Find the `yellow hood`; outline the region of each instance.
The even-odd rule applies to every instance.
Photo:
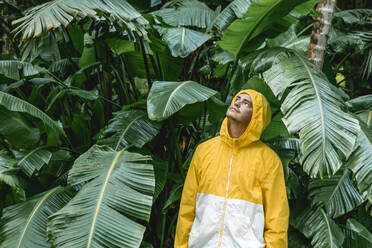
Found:
[[[250,90],[243,90],[237,93],[234,97],[232,101],[233,103],[237,96],[243,93],[249,94],[252,100],[253,107],[253,111],[250,123],[244,133],[238,138],[232,138],[229,133],[228,130],[229,121],[227,117],[223,121],[220,131],[220,135],[224,142],[230,146],[234,146],[238,148],[244,147],[260,139],[261,135],[266,127],[267,127],[271,120],[271,115],[270,106],[268,102],[264,96],[260,93],[254,90],[248,89]]]

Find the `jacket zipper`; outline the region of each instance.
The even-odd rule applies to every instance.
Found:
[[[232,156],[230,160],[230,166],[228,176],[228,181],[227,185],[225,198],[224,200],[222,216],[221,221],[218,243],[218,248],[221,248],[222,242],[223,233],[224,229],[224,223],[226,210],[227,204],[228,194],[230,179],[231,170],[232,166],[232,161],[234,156],[232,153]]]

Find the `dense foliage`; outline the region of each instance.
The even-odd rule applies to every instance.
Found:
[[[0,247],[172,247],[180,197],[189,163],[197,144],[217,135],[231,97],[241,89],[254,89],[264,94],[270,103],[273,116],[261,139],[278,153],[283,163],[291,214],[289,232],[289,247],[359,247],[372,247],[371,207],[372,199],[372,32],[372,12],[365,3],[361,9],[336,10],[326,52],[325,63],[322,71],[307,60],[306,56],[312,24],[317,13],[314,9],[317,0],[248,0],[220,1],[175,0],[171,1],[99,0],[39,0],[35,1],[1,1],[1,17],[2,51],[0,69]]]

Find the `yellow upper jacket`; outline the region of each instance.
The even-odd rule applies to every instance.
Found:
[[[191,162],[184,186],[180,206],[174,248],[180,248],[193,247],[198,248],[213,247],[233,248],[237,247],[248,248],[282,248],[287,247],[287,234],[289,211],[284,180],[282,164],[276,153],[259,140],[263,131],[270,121],[271,117],[270,108],[266,99],[258,92],[251,90],[245,90],[238,93],[234,98],[241,93],[247,93],[252,97],[253,111],[251,120],[243,135],[238,138],[231,138],[228,132],[228,118],[224,120],[221,127],[220,135],[201,144],[197,148]]]

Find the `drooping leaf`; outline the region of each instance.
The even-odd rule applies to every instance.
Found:
[[[44,165],[49,163],[52,154],[49,150],[44,150],[43,147],[39,147],[29,152],[18,152],[17,155],[22,157],[17,163],[17,164],[29,177],[32,176],[35,171],[39,171]]]
[[[28,10],[25,14],[25,16],[14,21],[13,24],[18,26],[13,30],[16,36],[22,32],[22,40],[38,37],[43,33],[61,26],[67,26],[75,19],[80,19],[87,16],[92,17],[98,17],[97,11],[105,13],[113,17],[117,20],[121,20],[133,30],[140,27],[138,26],[148,23],[127,1],[123,0],[55,0],[54,1],[50,1],[34,7]]]
[[[345,214],[350,211],[354,209],[363,202],[363,197],[354,186],[352,181],[350,177],[350,171],[346,169],[344,172],[341,171],[335,175],[330,178],[326,179],[316,179],[311,181],[309,185],[309,189],[310,191],[309,196],[313,198],[312,203],[313,206],[320,206],[325,205],[326,210],[328,215],[334,218]]]
[[[282,112],[284,115],[283,121],[290,133],[294,133],[299,132],[303,154],[301,160],[303,165],[303,169],[310,175],[314,177],[318,175],[322,177],[326,175],[333,175],[341,167],[342,161],[350,156],[354,146],[359,128],[358,121],[349,114],[343,111],[344,105],[347,95],[340,90],[329,83],[325,75],[304,57],[296,52],[292,52],[295,54],[285,59],[280,60],[264,73],[264,78],[276,96],[280,99],[283,95],[287,88],[291,88],[281,107]]]
[[[48,229],[48,236],[53,241],[53,245],[60,248],[67,247],[81,248],[102,247],[138,247],[141,242],[145,227],[131,219],[149,220],[152,203],[152,196],[155,184],[152,164],[147,163],[151,157],[125,151],[117,152],[110,148],[95,145],[77,159],[69,173],[68,184],[77,185],[87,181],[75,197],[63,208],[49,218]]]
[[[372,201],[372,129],[368,128],[364,123],[360,123],[361,129],[358,134],[357,139],[357,146],[355,150],[346,163],[346,166],[352,170],[358,185],[360,192],[366,193],[368,198],[371,203]]]
[[[308,209],[303,212],[300,216],[298,216],[295,222],[295,227],[301,231],[306,237],[312,239],[311,243],[313,248],[340,248],[344,240],[344,235],[339,227],[326,213],[321,207],[316,209]]]
[[[114,117],[110,121],[109,126],[105,129],[103,135],[107,137],[99,141],[99,144],[104,144],[109,145],[116,150],[119,150],[128,145],[133,145],[140,148],[145,144],[151,140],[158,134],[160,127],[160,123],[154,122],[149,120],[146,113],[142,111],[136,110],[123,110],[114,113]]]
[[[201,102],[207,100],[218,92],[192,81],[176,82],[157,81],[153,83],[153,84],[148,97],[147,103],[147,107],[148,115],[151,120],[162,120],[167,118],[175,113],[188,104],[192,104],[197,102]]]
[[[355,113],[358,113],[359,111],[372,110],[372,94],[368,94],[370,95],[366,95],[362,96],[352,99],[347,102],[348,106],[350,106],[350,110]]]
[[[93,37],[90,34],[86,33],[84,35],[84,45],[81,58],[80,57],[79,63],[79,67],[82,68],[90,65],[95,63],[97,61],[96,54],[96,49],[95,49]]]
[[[370,233],[366,227],[365,227],[360,223],[354,219],[348,219],[347,221],[346,228],[347,228],[362,237],[370,243],[371,246],[372,244],[372,234]]]
[[[19,173],[19,168],[15,168],[16,160],[13,159],[9,157],[4,154],[0,154],[0,182],[4,183],[15,189],[20,189],[24,188],[25,183],[23,179],[19,176],[18,171]]]
[[[71,199],[73,194],[70,190],[61,187],[57,187],[45,192],[41,193],[33,197],[25,202],[10,206],[3,210],[3,216],[0,222],[0,247],[29,248],[48,248],[52,246],[47,242],[46,233],[48,217],[61,208]]]
[[[164,203],[162,211],[165,212],[168,207],[175,202],[179,200],[180,200],[182,194],[183,184],[179,184],[181,185],[174,185],[169,194],[169,196],[166,202]]]
[[[155,178],[155,186],[153,202],[154,202],[163,190],[165,185],[167,181],[168,169],[168,162],[161,159],[157,157],[153,157],[153,161]]]
[[[117,38],[109,38],[105,40],[105,43],[118,55],[120,55],[127,52],[131,52],[135,51],[134,42]]]
[[[266,40],[266,44],[270,47],[283,47],[287,48],[292,49],[306,53],[310,42],[310,37],[308,36],[298,37],[295,31],[295,25],[291,25],[289,29],[285,32],[281,33],[281,34],[274,38]]]
[[[61,98],[66,94],[74,95],[79,97],[83,99],[90,100],[97,100],[99,96],[98,94],[98,90],[94,90],[90,91],[79,89],[62,89],[64,90],[60,90],[51,100],[46,110],[47,111],[49,111],[56,101]]]
[[[220,30],[223,31],[236,19],[238,18],[242,18],[243,16],[247,11],[252,1],[253,0],[234,0],[227,6],[225,8],[216,18],[214,25],[216,27]]]
[[[174,57],[187,57],[190,53],[194,51],[212,37],[210,35],[206,34],[183,27],[179,28],[164,28],[159,26],[155,26],[156,30],[159,32],[163,39],[168,45],[171,52]]]
[[[0,134],[13,146],[17,148],[28,148],[36,145],[40,138],[40,132],[38,128],[34,128],[18,113],[9,111],[2,107],[0,107]],[[18,138],[22,136],[22,139]]]
[[[24,77],[33,76],[38,74],[44,70],[44,69],[38,66],[35,66],[30,63],[22,61],[14,60],[0,60],[0,74],[2,74],[7,77],[15,80],[19,80]]]
[[[9,110],[14,111],[20,112],[24,112],[42,120],[45,124],[56,130],[64,135],[65,135],[65,133],[62,127],[57,123],[49,117],[49,116],[33,105],[19,98],[6,93],[0,91],[0,104]]]
[[[201,28],[206,28],[211,22],[215,14],[214,11],[209,8],[205,3],[195,0],[187,0],[178,2],[173,6],[169,8],[164,8],[150,13],[155,16],[161,17],[166,24],[176,27],[185,26],[193,26]]]
[[[278,25],[280,24],[279,19],[286,16],[295,6],[307,0],[262,0],[255,2],[251,2],[247,12],[244,15],[242,19],[235,20],[226,30],[220,42],[216,42],[221,46],[221,48],[237,56],[243,49],[247,46],[248,42],[252,40],[270,28],[274,23]]]
[[[372,22],[371,20],[372,16],[372,10],[370,9],[348,9],[350,10],[345,10],[334,13],[334,16],[337,18],[342,18],[345,23],[352,24],[364,25],[365,24],[371,24]]]

